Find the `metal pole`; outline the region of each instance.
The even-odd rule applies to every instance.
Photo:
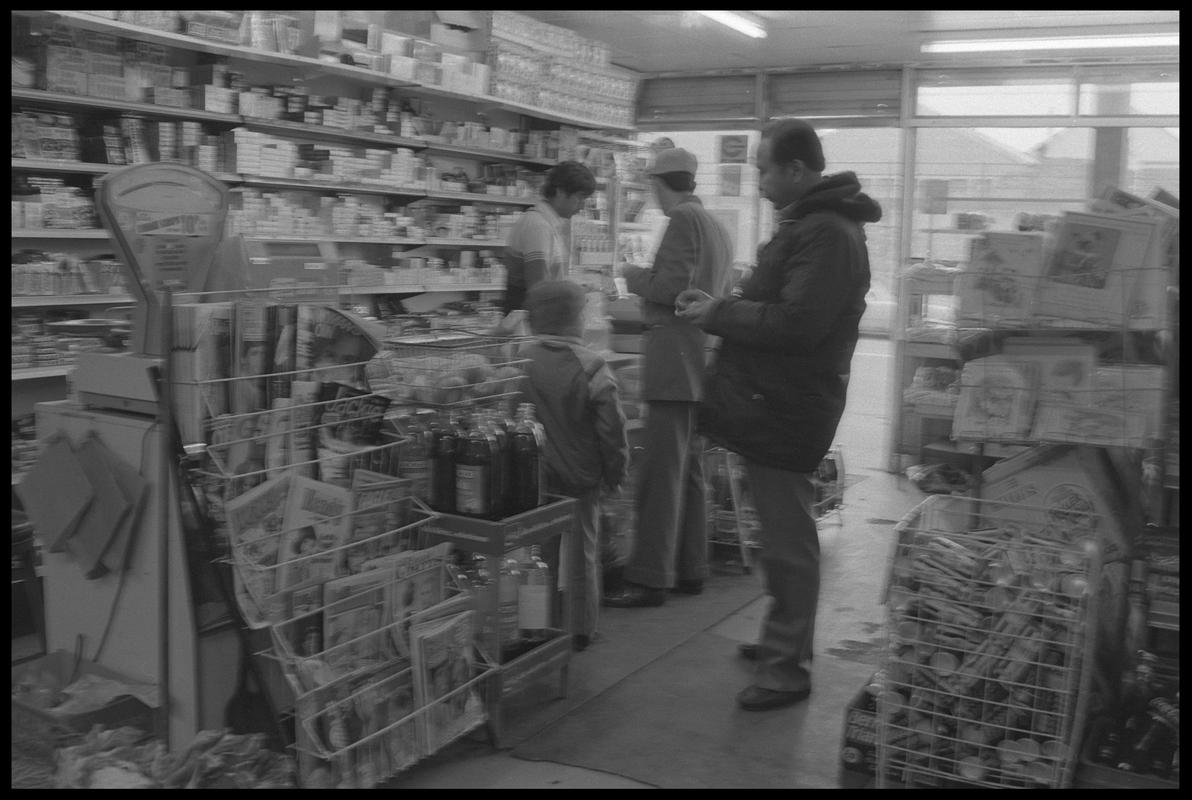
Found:
[[[158,588],[161,607],[158,620],[159,654],[160,718],[162,722],[159,733],[168,752],[170,748],[171,706],[170,661],[169,545],[173,475],[171,462],[175,455],[171,432],[174,421],[172,417],[170,391],[171,381],[170,358],[172,347],[172,297],[168,287],[160,293],[161,357],[161,365],[158,372],[158,421],[160,464],[158,472],[159,496]]]

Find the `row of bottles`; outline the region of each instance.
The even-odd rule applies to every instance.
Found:
[[[533,403],[522,403],[512,421],[493,408],[474,408],[465,413],[421,409],[401,421],[410,442],[402,458],[402,474],[413,481],[412,492],[425,500],[433,510],[487,519],[500,519],[543,505],[545,501],[542,454],[545,446],[545,430],[536,417]]]
[[[498,571],[495,577],[497,599],[495,616],[483,619],[479,639],[486,642],[495,629],[500,658],[503,663],[547,640],[554,625],[554,587],[549,566],[543,559],[540,544],[506,553],[498,562]],[[457,575],[472,592],[491,591],[494,581],[485,556],[478,554],[467,555],[462,551],[456,551],[462,563],[457,564]]]
[[[1101,733],[1096,745],[1095,759],[1099,763],[1127,772],[1150,775],[1178,782],[1179,768],[1179,692],[1177,687],[1158,676],[1156,670],[1157,658],[1149,652],[1141,651],[1137,653],[1134,667],[1123,674],[1120,696],[1115,713],[1107,713],[1096,723]]]

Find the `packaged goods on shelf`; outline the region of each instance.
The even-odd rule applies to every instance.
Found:
[[[900,523],[886,594],[888,646],[882,660],[882,690],[878,697],[878,786],[891,782],[917,787],[1065,787],[1071,785],[1085,714],[1099,602],[1099,555],[1096,515],[1085,515],[1066,527],[1044,522],[1044,512],[1023,515],[1024,506],[981,499],[932,496]]]

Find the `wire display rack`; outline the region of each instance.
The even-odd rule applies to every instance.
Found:
[[[385,339],[383,348],[367,367],[366,374],[372,389],[397,404],[452,409],[497,404],[510,401],[520,393],[527,359],[519,355],[520,345],[531,340],[529,336],[495,336],[460,330],[439,330],[421,334]]]
[[[1094,635],[1099,567],[1094,519],[1069,527],[1009,522],[1020,505],[969,498],[932,496],[899,525],[899,539],[892,557],[886,601],[888,645],[882,662],[878,714],[877,781],[879,788],[894,786],[945,788],[1064,788],[1072,783],[1084,717]]]

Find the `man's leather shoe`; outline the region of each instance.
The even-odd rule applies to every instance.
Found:
[[[738,704],[742,709],[750,711],[764,711],[792,705],[804,700],[810,695],[810,688],[792,691],[782,691],[763,688],[755,685],[751,685],[740,692],[737,697]]]
[[[750,661],[755,661],[759,659],[760,647],[757,643],[741,643],[738,648],[738,654],[743,658]]]
[[[679,580],[675,588],[670,591],[681,594],[694,595],[698,595],[702,593],[703,589],[703,581],[698,579],[693,580]]]
[[[663,605],[666,599],[667,593],[666,589],[647,587],[630,583],[620,595],[604,596],[602,603],[605,607],[622,608],[654,607]]]

